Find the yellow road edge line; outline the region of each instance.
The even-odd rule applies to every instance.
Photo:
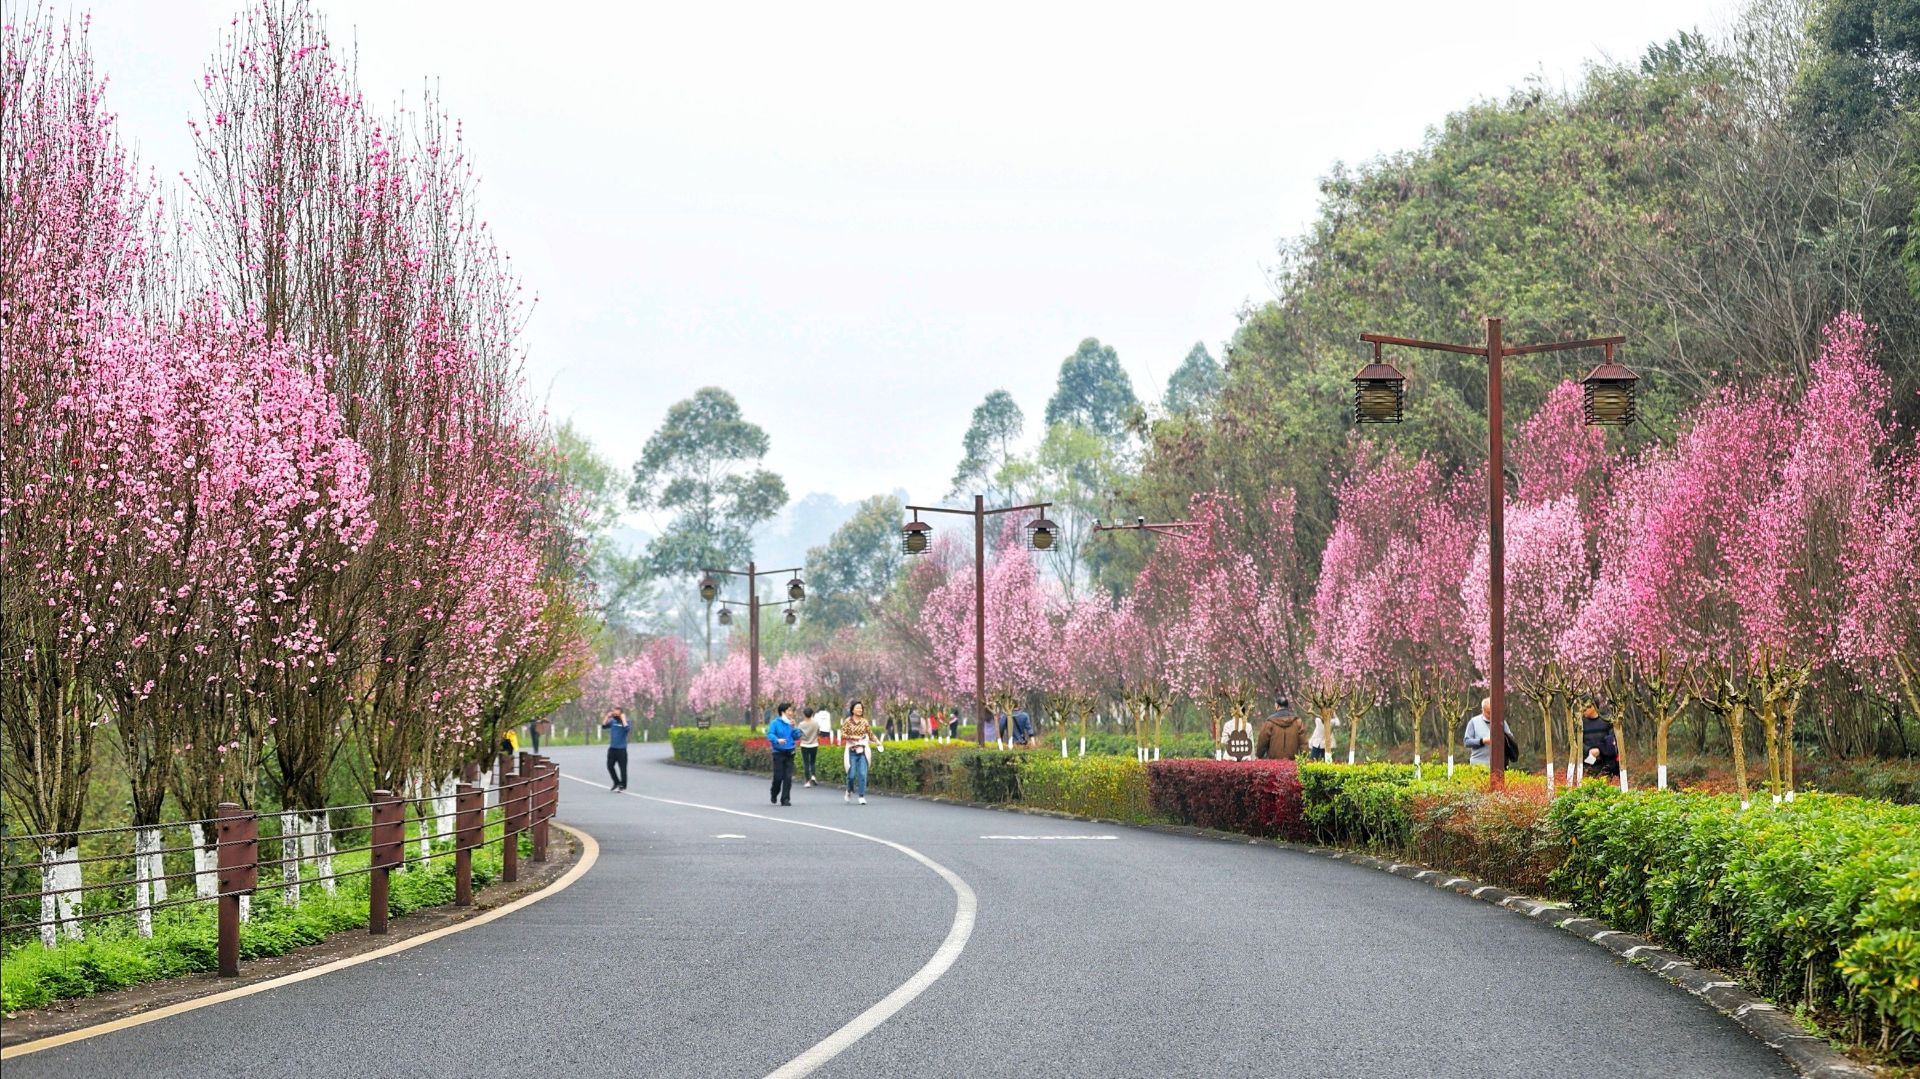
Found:
[[[600,851],[597,841],[581,829],[553,820],[554,824],[581,841],[583,848],[581,859],[552,884],[497,908],[455,924],[438,928],[368,952],[336,960],[316,967],[67,1032],[4,1048],[0,1053],[2,1061],[80,1041],[296,983],[388,956],[488,923],[562,891],[582,877],[596,862]]]

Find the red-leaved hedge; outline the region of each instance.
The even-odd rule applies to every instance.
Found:
[[[1181,759],[1153,762],[1148,765],[1148,789],[1151,809],[1167,818],[1192,825],[1258,836],[1274,836],[1304,841],[1306,832],[1301,784],[1294,761],[1249,761],[1243,762]]]

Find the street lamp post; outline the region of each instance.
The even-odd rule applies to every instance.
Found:
[[[923,554],[930,549],[931,527],[917,520],[920,513],[942,513],[973,517],[975,528],[975,600],[976,628],[975,655],[976,709],[976,742],[983,747],[987,708],[985,690],[985,627],[986,621],[984,597],[985,547],[985,524],[988,517],[1009,513],[1049,509],[1050,502],[986,509],[983,495],[975,495],[972,510],[926,506],[906,506],[916,517],[902,529],[904,552],[909,555]],[[1052,549],[1058,530],[1054,523],[1042,516],[1028,524],[1029,542],[1033,549],[1045,552]]]
[[[1189,521],[1149,522],[1143,517],[1137,517],[1134,524],[1122,524],[1104,525],[1096,518],[1092,528],[1093,534],[1120,531],[1140,531],[1163,535],[1173,535],[1198,526],[1198,522]]]
[[[762,608],[787,604],[787,624],[792,625],[796,617],[790,604],[804,599],[805,591],[798,567],[775,570],[760,570],[751,560],[746,570],[706,568],[699,586],[699,595],[708,606],[718,602],[722,605],[722,624],[731,625],[726,607],[744,607],[748,609],[750,666],[750,682],[748,707],[750,727],[758,707],[759,667],[759,613]],[[790,573],[794,575],[787,585],[788,600],[758,601],[757,578]],[[719,589],[714,575],[744,577],[748,584],[748,598],[745,602],[718,599]]]
[[[1606,361],[1584,379],[1586,422],[1591,425],[1625,425],[1634,419],[1634,373],[1614,362],[1614,348],[1625,341],[1624,335],[1514,347],[1504,344],[1501,318],[1486,318],[1484,345],[1468,346],[1375,334],[1361,334],[1361,340],[1374,345],[1374,360],[1355,375],[1355,423],[1398,423],[1403,405],[1404,376],[1382,357],[1382,347],[1389,345],[1484,357],[1489,364],[1489,575],[1490,609],[1488,678],[1491,705],[1489,718],[1490,787],[1504,790],[1505,748],[1505,649],[1504,506],[1502,368],[1505,357],[1603,347]]]

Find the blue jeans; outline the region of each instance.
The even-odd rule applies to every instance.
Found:
[[[862,798],[866,793],[869,765],[868,755],[864,753],[849,754],[849,761],[847,769],[847,789]]]

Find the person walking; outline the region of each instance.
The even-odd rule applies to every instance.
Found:
[[[1321,714],[1316,716],[1315,726],[1307,741],[1309,759],[1313,761],[1327,761],[1330,756],[1330,728],[1337,728],[1342,724],[1337,715]]]
[[[1491,761],[1490,737],[1491,733],[1491,698],[1483,698],[1479,713],[1469,717],[1465,725],[1462,742],[1470,749],[1470,763],[1490,765]],[[1512,739],[1511,726],[1502,719],[1505,738]]]
[[[816,785],[816,766],[821,726],[818,715],[824,715],[824,710],[820,710],[819,714],[809,714],[799,726],[799,745],[803,766],[805,787],[812,787]]]
[[[1290,760],[1298,757],[1306,733],[1288,698],[1282,696],[1276,699],[1276,710],[1268,715],[1260,730],[1256,744],[1256,758],[1270,760]]]
[[[1031,745],[1036,740],[1036,734],[1029,714],[1023,709],[1018,709],[1013,712],[1011,719],[1011,738],[1014,745],[1023,747]]]
[[[627,745],[631,726],[622,709],[616,708],[607,712],[601,726],[608,731],[607,766],[613,791],[623,791],[627,788],[628,772],[628,752]]]
[[[794,757],[799,733],[788,716],[793,707],[790,702],[780,702],[766,729],[767,737],[772,756],[772,782],[769,801],[782,806],[790,806]]]
[[[865,796],[872,752],[878,749],[871,724],[866,716],[863,702],[855,701],[849,705],[849,716],[842,722],[841,735],[847,789],[843,800],[852,802],[857,795],[859,804],[866,804]]]
[[[1616,779],[1620,776],[1619,745],[1611,723],[1604,715],[1607,705],[1605,699],[1594,697],[1584,706],[1582,735],[1585,757],[1584,776],[1589,777],[1598,776]]]

